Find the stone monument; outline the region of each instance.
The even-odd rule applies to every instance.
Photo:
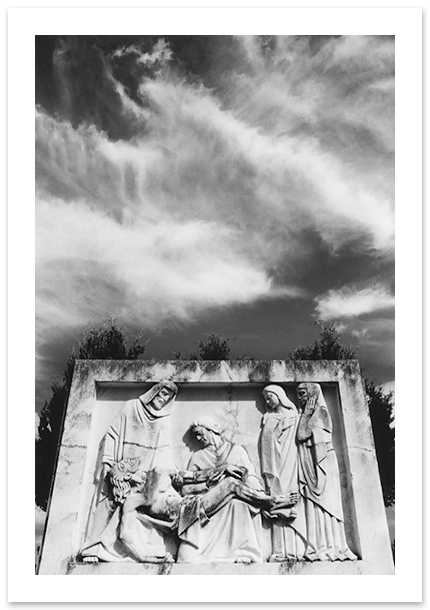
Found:
[[[39,574],[84,575],[204,575],[325,575],[393,574],[394,570],[368,408],[357,361],[110,361],[84,360],[76,362],[64,424],[57,468],[39,566]]]

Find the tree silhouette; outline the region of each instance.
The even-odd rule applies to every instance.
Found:
[[[72,353],[67,362],[61,383],[54,381],[52,385],[52,398],[45,404],[41,414],[39,428],[39,440],[36,440],[36,505],[46,509],[55,468],[64,414],[70,388],[75,359],[125,359],[134,360],[144,353],[146,347],[140,343],[141,336],[130,339],[122,328],[118,327],[114,320],[107,320],[95,326],[83,334],[76,353]],[[384,393],[383,388],[365,379],[366,390],[385,505],[389,506],[394,504],[395,494],[395,470],[394,466],[395,446],[395,431],[393,425],[393,393]],[[343,360],[355,358],[356,351],[352,346],[344,347],[335,324],[321,325],[320,338],[308,346],[296,348],[289,353],[292,360]],[[212,332],[200,340],[197,352],[190,355],[189,359],[200,360],[228,360],[231,351],[228,338],[222,338]],[[176,351],[176,357],[181,359],[181,353]]]
[[[71,354],[68,360],[62,376],[62,382],[54,381],[51,386],[52,392],[51,400],[45,403],[41,413],[38,431],[38,438],[35,444],[35,475],[36,505],[46,510],[55,469],[63,421],[73,373],[75,359],[120,359],[134,360],[144,353],[146,345],[140,343],[141,339],[140,335],[130,338],[124,330],[112,319],[108,319],[84,332],[79,343],[77,351]]]
[[[371,422],[374,436],[375,446],[385,505],[390,506],[394,504],[395,498],[395,431],[393,425],[393,411],[394,401],[392,392],[384,392],[382,386],[377,386],[371,381],[364,379],[368,402]],[[290,358],[297,360],[342,360],[355,358],[356,350],[350,346],[344,348],[341,343],[340,335],[336,328],[336,324],[325,324],[321,326],[320,338],[307,347],[300,347],[290,351]]]
[[[206,335],[204,339],[200,340],[198,352],[190,355],[190,360],[228,360],[230,353],[229,339],[224,339],[213,333],[212,334]]]
[[[325,324],[321,326],[320,338],[307,347],[300,347],[295,349],[290,352],[290,358],[294,360],[339,360],[354,359],[356,356],[356,350],[351,346],[345,347],[341,345],[340,336],[336,328],[336,324],[332,324]]]

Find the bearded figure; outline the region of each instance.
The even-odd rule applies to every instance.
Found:
[[[163,379],[139,398],[127,402],[123,410],[105,434],[100,461],[96,476],[96,486],[89,518],[85,541],[80,554],[84,562],[111,561],[162,561],[167,554],[175,552],[175,542],[166,529],[149,516],[134,509],[138,503],[133,500],[142,494],[142,487],[147,480],[147,473],[161,467],[164,471],[174,469],[170,453],[170,416],[178,388],[173,382]]]

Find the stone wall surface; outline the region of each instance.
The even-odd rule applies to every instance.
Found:
[[[392,574],[393,570],[390,544],[367,404],[358,363],[354,361],[128,361],[104,361],[77,361],[75,368],[65,420],[53,492],[50,504],[39,569],[39,574],[95,575],[100,574],[267,574],[273,575],[304,574]],[[302,382],[312,382],[320,384],[333,424],[333,444],[339,467],[340,486],[346,538],[349,546],[358,559],[351,561],[333,561],[268,563],[271,541],[269,524],[263,520],[263,548],[264,562],[248,565],[209,563],[199,564],[100,563],[92,565],[79,562],[79,552],[83,545],[95,484],[96,467],[106,431],[127,403],[145,393],[162,378],[172,379],[179,389],[171,414],[170,448],[175,466],[181,470],[185,469],[196,448],[189,433],[192,422],[209,413],[222,425],[227,439],[245,448],[260,477],[259,439],[262,419],[266,409],[262,394],[263,388],[269,384],[279,384],[293,403],[297,404],[296,386]]]

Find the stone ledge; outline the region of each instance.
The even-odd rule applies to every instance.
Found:
[[[380,570],[376,573],[368,561],[356,560],[358,561],[332,562],[290,562],[254,564],[249,565],[226,563],[178,564],[122,563],[101,563],[96,564],[76,563],[69,566],[68,575],[144,575],[148,576],[157,575],[229,575],[233,576],[246,575],[252,576],[259,575],[307,575],[360,575],[381,574]]]

